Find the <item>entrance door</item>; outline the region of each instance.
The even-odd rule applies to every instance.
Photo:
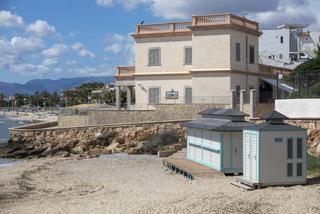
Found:
[[[192,104],[192,88],[185,88],[185,104]]]
[[[258,181],[257,170],[258,163],[257,154],[257,143],[258,145],[257,138],[257,134],[253,133],[245,133],[244,140],[245,141],[244,146],[244,150],[243,155],[244,155],[243,159],[245,160],[244,163],[243,170],[244,174],[244,178],[252,182],[256,182]]]

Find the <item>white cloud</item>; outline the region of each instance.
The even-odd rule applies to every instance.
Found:
[[[73,73],[78,76],[105,76],[114,75],[114,69],[106,65],[101,65],[97,67],[85,67],[70,69],[69,71]]]
[[[70,60],[65,63],[68,65],[73,65],[77,63],[77,61],[75,60]]]
[[[39,38],[32,37],[26,38],[18,36],[16,36],[11,39],[10,43],[12,47],[16,51],[20,53],[30,52],[34,52],[39,50],[45,47],[42,40]]]
[[[95,58],[95,54],[86,49],[84,45],[82,43],[78,42],[76,44],[75,42],[72,46],[72,49],[76,52],[81,56],[86,57]]]
[[[55,44],[50,48],[47,49],[42,52],[46,57],[55,58],[59,57],[66,53],[68,51],[68,47],[64,44],[62,43],[58,43],[60,44]]]
[[[118,4],[122,5],[125,9],[129,10],[134,9],[139,5],[142,4],[148,4],[152,1],[150,0],[96,0],[97,5],[103,6],[106,7],[110,7],[116,4]]]
[[[120,5],[127,9],[133,9],[140,5],[144,6],[150,9],[155,16],[161,17],[167,19],[191,19],[191,16],[195,14],[206,14],[232,12],[239,15],[248,14],[250,18],[256,19],[263,26],[274,26],[282,24],[285,22],[293,22],[294,20],[298,23],[304,23],[316,25],[320,25],[320,13],[318,12],[320,5],[320,0],[277,0],[261,1],[257,2],[256,0],[200,0],[174,0],[176,1],[168,0],[96,0],[97,4],[102,6],[109,7],[116,5]]]
[[[55,69],[54,67],[53,72],[58,73],[60,73],[64,70],[62,68],[58,67],[56,68]]]
[[[47,36],[47,35],[55,33],[56,31],[54,26],[50,26],[46,21],[42,20],[38,20],[33,23],[31,23],[28,27],[27,25],[26,31],[34,34],[38,36]]]
[[[108,34],[106,37],[105,42],[106,40],[106,46],[104,50],[108,53],[113,53],[111,54],[119,55],[126,60],[128,64],[134,64],[134,54],[135,56],[134,49],[134,42],[130,34],[126,35],[114,34]]]
[[[46,58],[42,61],[42,65],[48,66],[53,65],[59,64],[59,60],[55,58]]]
[[[0,27],[19,27],[23,26],[24,22],[22,17],[16,15],[11,13],[10,11],[1,10],[0,13]]]

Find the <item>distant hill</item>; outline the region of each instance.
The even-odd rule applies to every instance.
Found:
[[[50,93],[52,93],[56,91],[58,92],[67,89],[73,88],[78,86],[82,84],[83,83],[90,83],[94,82],[103,83],[109,83],[113,81],[114,77],[110,76],[106,76],[102,77],[100,76],[98,77],[88,77],[66,78],[62,78],[57,80],[45,79],[37,79],[29,81],[24,84],[14,83],[0,82],[0,93],[4,93],[7,96],[14,95],[15,93],[32,94],[36,92],[36,91],[41,92],[46,91]]]

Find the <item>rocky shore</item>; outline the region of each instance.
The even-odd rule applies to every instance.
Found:
[[[10,135],[9,144],[0,148],[0,157],[9,158],[24,158],[59,157],[67,157],[76,155],[82,157],[88,156],[95,157],[104,154],[122,153],[133,154],[157,154],[158,151],[164,151],[173,152],[185,147],[185,131],[180,123],[162,123],[158,124],[144,124],[139,126],[117,127],[98,127],[61,129],[57,128],[42,129],[36,130],[11,130]]]

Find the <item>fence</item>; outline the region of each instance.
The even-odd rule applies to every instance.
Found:
[[[289,95],[288,98],[320,98],[320,70],[314,70],[312,71],[304,71],[296,72],[296,74],[291,74],[285,81],[289,84],[296,89],[296,91]]]

